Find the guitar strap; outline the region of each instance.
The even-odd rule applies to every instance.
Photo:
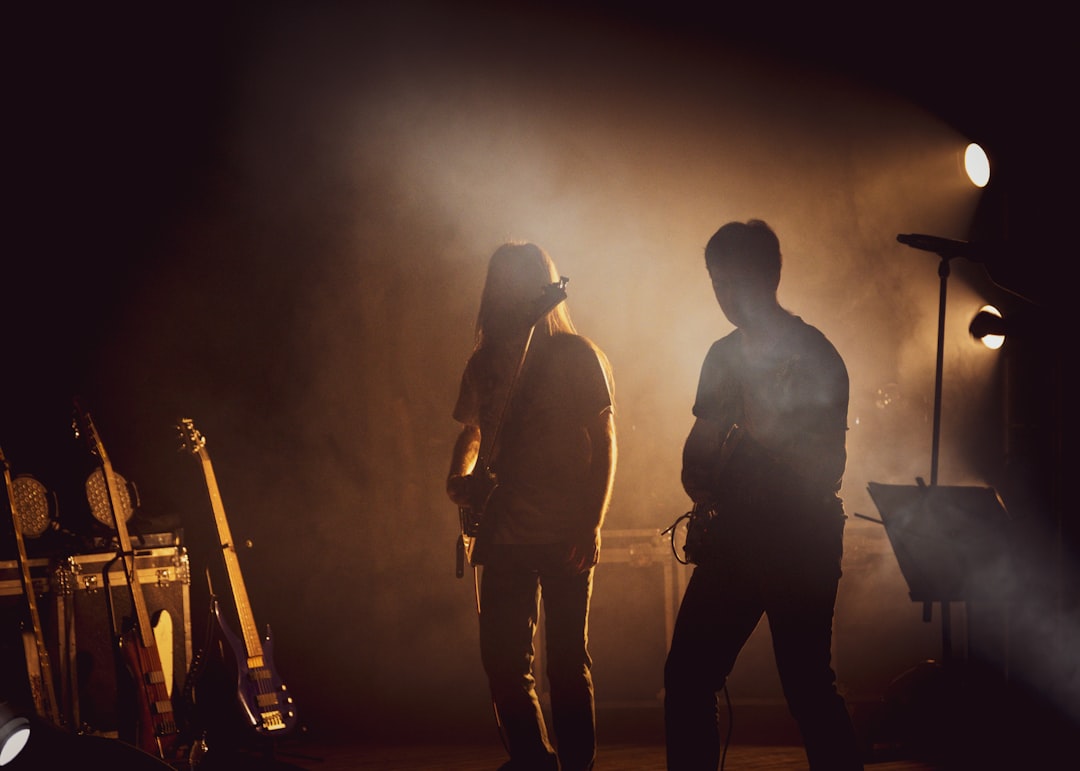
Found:
[[[561,275],[560,280],[544,287],[540,296],[535,302],[531,317],[535,319],[530,326],[520,355],[503,400],[488,447],[487,456],[479,459],[480,470],[487,478],[496,480],[495,486],[488,490],[478,530],[490,529],[488,514],[486,505],[497,486],[496,462],[500,448],[500,442],[513,399],[517,392],[531,346],[536,327],[545,316],[566,298],[565,286],[570,279]],[[472,543],[468,550],[470,565],[475,568],[478,563],[473,557],[480,533],[473,535],[464,532],[466,523],[462,520],[463,532],[456,540],[456,577],[463,577],[467,550],[463,536],[469,535],[472,539]],[[479,613],[479,591],[477,587],[477,608]]]
[[[482,550],[478,547],[485,541],[480,537],[486,532],[490,532],[493,517],[488,505],[498,485],[495,464],[507,418],[511,414],[510,407],[519,386],[529,352],[537,321],[530,327],[522,350],[509,384],[499,412],[486,457],[482,455],[473,474],[479,473],[483,475],[488,486],[485,497],[479,508],[481,515],[475,534],[470,534],[471,543],[467,550],[463,537],[459,536],[456,541],[456,577],[463,578],[466,559],[474,570],[474,585],[476,589],[476,606],[479,614],[479,581],[476,580],[475,569],[482,561]],[[463,517],[462,528],[467,529]],[[493,484],[488,485],[488,480],[494,480]]]
[[[508,387],[493,433],[489,446],[486,462],[487,470],[494,473],[496,461],[500,447],[500,443],[513,400],[518,391],[522,374],[524,370],[534,334],[541,317],[530,326],[520,355]]]

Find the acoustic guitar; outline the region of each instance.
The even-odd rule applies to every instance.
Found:
[[[119,544],[119,553],[131,598],[134,618],[126,627],[119,630],[118,643],[124,662],[135,684],[136,717],[132,745],[165,761],[173,760],[178,751],[179,731],[170,691],[170,682],[163,667],[157,639],[139,579],[132,544],[121,505],[122,495],[119,478],[113,468],[103,443],[89,412],[76,403],[75,436],[85,435],[92,453],[97,456],[105,482],[106,498],[113,513],[113,521]]]
[[[224,619],[217,597],[211,597],[211,610],[215,626],[227,643],[232,654],[232,667],[235,671],[235,694],[245,726],[256,735],[263,737],[285,736],[296,728],[299,718],[293,699],[274,666],[272,633],[268,625],[264,637],[259,634],[252,612],[232,535],[227,521],[222,499],[204,437],[195,427],[192,419],[182,419],[177,426],[181,440],[181,448],[194,454],[200,461],[208,491],[240,629],[238,636]]]

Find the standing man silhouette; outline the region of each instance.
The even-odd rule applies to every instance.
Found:
[[[719,307],[736,329],[712,345],[703,362],[693,412],[695,420],[684,446],[682,483],[694,506],[687,536],[686,555],[696,565],[681,603],[665,668],[665,723],[669,771],[717,771],[720,752],[717,694],[724,686],[739,653],[764,613],[769,621],[778,673],[789,708],[799,725],[811,771],[850,771],[863,768],[854,730],[831,665],[832,621],[841,565],[845,516],[839,493],[845,466],[849,383],[844,361],[827,338],[817,329],[783,308],[776,299],[782,263],[779,241],[766,222],[727,223],[714,234],[705,249],[706,266]]]

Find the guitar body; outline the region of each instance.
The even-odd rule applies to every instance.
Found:
[[[126,737],[134,746],[164,759],[173,759],[177,754],[179,735],[168,684],[156,644],[145,645],[137,628],[133,627],[121,634],[119,644],[122,659],[133,682],[134,702],[136,711],[133,736]]]
[[[227,670],[233,674],[234,692],[243,719],[247,728],[262,736],[291,732],[296,726],[298,717],[287,689],[273,665],[273,642],[269,626],[262,642],[262,653],[261,660],[248,657],[243,640],[233,632],[223,617],[219,604],[213,601],[213,612],[216,623],[216,629],[227,644],[230,653]]]
[[[463,576],[466,562],[471,566],[482,563],[482,551],[477,547],[481,544],[485,521],[485,514],[488,504],[498,485],[496,476],[489,471],[478,471],[469,477],[471,486],[469,497],[473,503],[468,506],[459,506],[460,536],[458,541],[457,568],[456,573],[459,578]],[[486,468],[485,464],[478,463],[478,468]]]

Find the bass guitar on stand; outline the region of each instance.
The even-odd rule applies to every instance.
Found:
[[[268,625],[265,637],[261,637],[254,620],[232,535],[230,531],[216,478],[206,446],[206,441],[190,419],[182,419],[177,426],[181,440],[181,448],[198,456],[204,474],[241,632],[238,636],[226,623],[216,596],[211,598],[213,625],[227,642],[232,655],[231,664],[235,670],[235,694],[245,726],[256,735],[267,738],[287,735],[297,727],[299,717],[293,699],[275,668],[272,656],[272,636]]]
[[[118,642],[121,654],[135,684],[136,715],[133,745],[166,761],[174,760],[179,748],[179,729],[172,703],[169,680],[166,676],[152,622],[139,580],[132,543],[126,524],[126,517],[120,502],[122,498],[119,477],[115,472],[89,412],[76,403],[76,414],[73,426],[77,437],[84,435],[90,446],[91,453],[97,456],[104,478],[107,499],[119,543],[118,558],[122,563],[131,598],[134,615],[133,623],[118,631]]]

